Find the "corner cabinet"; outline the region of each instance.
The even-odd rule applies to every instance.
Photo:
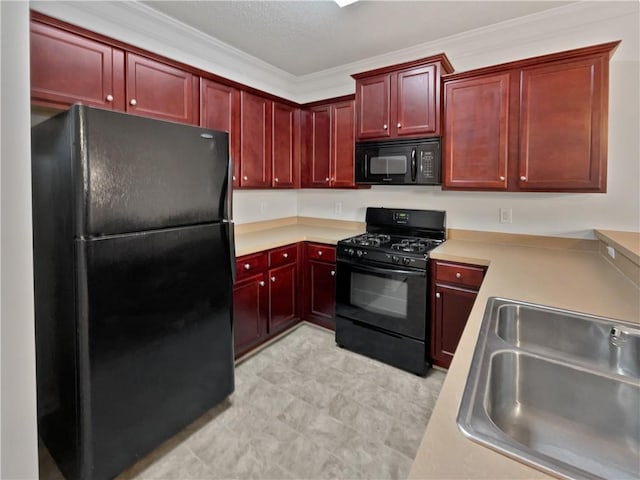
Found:
[[[431,299],[431,356],[433,364],[445,368],[449,367],[476,298],[485,273],[485,268],[480,266],[432,260],[431,265],[431,274],[432,282],[430,295]]]
[[[354,174],[354,129],[355,121],[353,100],[348,100],[322,105],[315,106],[303,112],[304,122],[305,147],[302,162],[302,187],[321,188],[356,188]]]
[[[553,54],[443,77],[444,98],[443,189],[570,192],[606,192],[607,147],[608,75],[609,60],[619,41],[606,44]]]
[[[330,329],[335,330],[335,295],[336,255],[335,246],[313,243],[305,243],[304,279],[305,291],[304,297],[305,301],[304,319]]]
[[[442,54],[419,60],[352,75],[356,82],[356,138],[362,140],[440,135],[440,78],[442,73],[451,73],[453,69],[446,56]]]

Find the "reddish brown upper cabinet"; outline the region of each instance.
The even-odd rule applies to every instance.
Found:
[[[299,109],[277,102],[273,102],[272,109],[272,150],[271,154],[272,160],[272,182],[271,186],[275,188],[294,188],[298,186],[299,182],[297,176],[299,160]]]
[[[444,97],[443,189],[570,192],[606,192],[608,92],[608,74],[609,60],[619,42],[605,44],[543,56],[443,77]]]
[[[57,108],[66,108],[70,105],[78,102],[88,105],[109,109],[124,110],[125,106],[124,61],[124,52],[103,43],[48,25],[32,20],[30,34],[31,98],[34,104]]]
[[[306,113],[305,132],[306,132],[305,153],[302,162],[302,186],[320,188],[355,188],[354,169],[354,129],[355,121],[353,100],[347,100],[313,107]]]
[[[267,188],[271,186],[272,173],[271,152],[271,120],[272,101],[245,91],[241,91],[241,100],[240,179],[240,186],[250,188]]]
[[[365,140],[391,138],[397,138],[440,135],[440,78],[442,73],[451,73],[453,69],[446,56],[443,54],[354,75],[356,82],[356,110],[357,140]]]
[[[447,262],[435,260],[431,262],[431,312],[432,316],[431,331],[431,351],[432,363],[445,368],[449,367],[476,298],[485,273],[485,268],[480,266]]]
[[[199,124],[199,77],[175,67],[137,54],[126,52],[126,69],[127,112],[144,116],[177,122],[195,124]]]
[[[170,63],[120,48],[118,42],[112,41],[83,29],[66,24],[32,12],[30,46],[32,103],[39,105],[65,109],[74,102],[176,122],[199,124],[199,77]]]
[[[238,89],[204,78],[201,80],[200,107],[201,126],[215,130],[226,131],[229,133],[230,155],[233,168],[233,183],[234,187],[238,187],[240,170],[239,166],[240,156],[240,93]]]
[[[445,82],[444,158],[443,181],[447,188],[452,187],[507,190],[507,172],[510,88],[510,76],[507,72],[456,81]]]

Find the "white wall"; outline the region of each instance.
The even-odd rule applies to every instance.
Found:
[[[0,479],[33,479],[38,477],[36,415],[32,253],[29,105],[29,5],[25,2],[4,2],[0,3],[1,40],[0,45],[0,99],[1,209],[1,356]]]

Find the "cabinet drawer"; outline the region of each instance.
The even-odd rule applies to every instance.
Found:
[[[436,262],[436,267],[435,280],[439,282],[462,285],[477,289],[480,287],[485,271],[484,267],[473,266],[454,263]]]
[[[259,253],[243,256],[236,259],[236,282],[237,282],[255,274],[267,270],[267,255],[264,251]]]
[[[307,244],[307,258],[312,259],[318,260],[322,260],[328,262],[335,262],[336,258],[335,247],[327,245],[317,244]]]
[[[295,263],[297,260],[297,245],[291,245],[269,251],[268,255],[269,261],[269,267],[272,268],[276,267],[290,263]]]

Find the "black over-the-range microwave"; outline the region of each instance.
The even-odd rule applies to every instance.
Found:
[[[357,184],[420,185],[441,185],[441,149],[439,137],[426,138],[399,140],[387,140],[371,142],[358,142],[355,146],[355,180]]]

